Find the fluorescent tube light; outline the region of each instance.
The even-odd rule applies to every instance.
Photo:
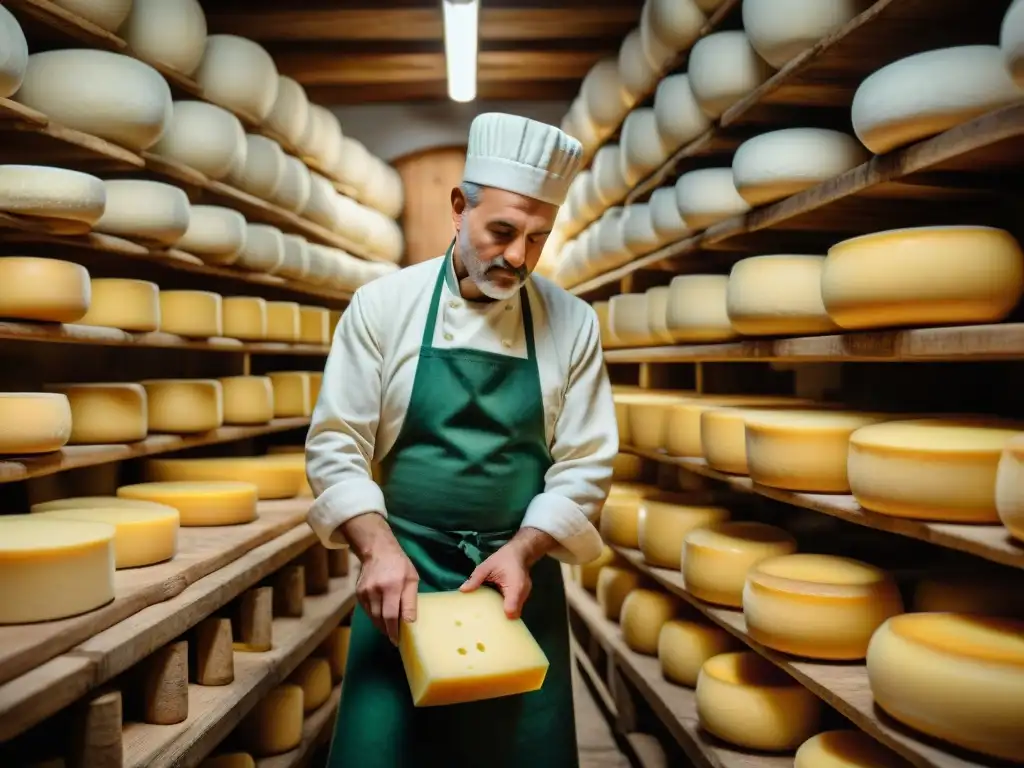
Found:
[[[449,98],[458,102],[470,102],[476,98],[477,86],[478,32],[479,0],[443,0],[444,38]]]

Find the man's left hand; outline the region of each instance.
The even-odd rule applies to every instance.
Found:
[[[470,593],[487,582],[496,585],[503,596],[506,616],[510,619],[518,619],[532,588],[530,570],[534,563],[558,544],[551,536],[536,529],[525,528],[477,567],[459,590]]]

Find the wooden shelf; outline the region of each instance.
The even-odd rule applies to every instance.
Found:
[[[655,461],[684,468],[694,473],[726,483],[734,490],[757,494],[785,503],[819,512],[860,525],[920,540],[939,546],[964,552],[995,562],[1024,569],[1024,546],[1015,542],[1003,526],[993,525],[970,525],[927,522],[891,517],[864,510],[852,496],[840,494],[810,494],[780,490],[753,483],[749,477],[730,475],[711,469],[704,459],[672,457],[660,452],[645,451],[629,446],[621,446],[620,450]]]
[[[638,569],[658,582],[662,587],[684,599],[711,620],[741,640],[752,649],[774,663],[864,731],[920,768],[973,768],[994,767],[1003,764],[983,757],[950,753],[924,737],[919,737],[875,709],[865,666],[861,663],[822,663],[796,660],[767,648],[748,637],[742,611],[713,607],[688,594],[681,574],[676,571],[648,566],[639,551],[613,547]]]
[[[306,718],[303,727],[303,736],[301,745],[296,749],[278,756],[260,759],[256,761],[257,768],[293,768],[304,765],[312,753],[322,744],[330,741],[341,694],[341,683],[333,690],[330,699]]]
[[[310,419],[300,417],[276,419],[265,425],[247,426],[226,426],[209,432],[192,435],[152,435],[137,443],[114,445],[96,445],[68,446],[58,452],[20,459],[0,458],[0,483],[16,482],[78,468],[94,466],[199,447],[239,441],[295,429],[308,427]]]

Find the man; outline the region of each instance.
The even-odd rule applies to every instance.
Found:
[[[362,563],[342,700],[332,747],[330,768],[481,767],[572,768],[577,762],[565,597],[558,560],[577,564],[597,557],[602,544],[594,523],[608,492],[618,440],[611,390],[602,358],[597,317],[588,305],[541,278],[529,278],[582,156],[580,144],[556,128],[516,116],[492,113],[479,116],[471,124],[463,184],[451,193],[455,237],[445,255],[379,279],[358,290],[337,328],[307,442],[307,473],[316,497],[308,523],[329,548],[349,542]],[[521,616],[550,659],[549,673],[540,692],[445,707],[414,708],[397,647],[400,623],[416,621],[416,592],[482,588],[486,582],[501,591],[509,618]],[[371,459],[381,466],[382,484],[371,479]]]

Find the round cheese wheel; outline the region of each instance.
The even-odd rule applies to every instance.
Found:
[[[630,31],[623,40],[618,53],[618,66],[621,79],[631,101],[637,102],[650,92],[657,82],[658,73],[651,65],[643,51],[641,30],[637,27]]]
[[[301,313],[299,304],[295,302],[279,301],[272,301],[267,303],[268,319],[268,340],[280,342],[293,342],[298,341],[301,327]]]
[[[330,229],[334,229],[337,223],[337,208],[335,204],[335,199],[338,195],[330,181],[314,171],[311,175],[311,195],[300,213],[303,217]]]
[[[4,50],[4,54],[0,61],[0,98],[6,98],[12,96],[20,87],[27,69],[29,56],[27,41],[18,21],[6,8],[0,6],[0,50]]]
[[[311,178],[309,170],[301,161],[294,157],[286,154],[284,158],[285,162],[284,171],[280,182],[273,195],[272,201],[288,210],[297,213],[303,209],[308,201],[311,194]]]
[[[4,426],[0,439],[0,454],[13,455],[50,453],[62,449],[68,442],[72,432],[72,415],[68,398],[64,393],[32,393],[0,392],[0,421]]]
[[[627,409],[628,429],[631,445],[642,450],[655,452],[662,450],[666,441],[666,426],[668,422],[668,414],[677,403],[685,402],[693,397],[693,393],[687,391],[669,392],[639,392],[628,395],[624,400]]]
[[[174,101],[172,121],[159,141],[152,148],[152,152],[175,160],[215,180],[225,179],[233,168],[241,168],[245,165],[247,148],[245,132],[240,121],[230,112],[218,106],[201,101]]]
[[[862,731],[852,730],[834,730],[820,733],[805,741],[797,751],[793,761],[794,768],[910,768],[910,764],[889,750],[872,737]]]
[[[330,342],[329,319],[329,310],[325,308],[312,306],[300,306],[300,339],[301,343],[326,346]]]
[[[609,301],[609,323],[612,333],[621,341],[624,346],[643,346],[651,344],[652,336],[648,322],[647,303],[646,294],[622,294],[612,297]]]
[[[117,496],[126,499],[151,501],[173,507],[180,512],[180,526],[194,527],[228,525],[248,523],[257,517],[257,487],[251,483],[226,481],[212,482],[153,482],[124,486],[117,489]]]
[[[687,50],[697,39],[707,20],[704,14],[694,0],[649,0],[646,4],[650,6],[649,24],[650,32],[661,44],[675,52]]]
[[[224,423],[228,425],[253,425],[269,423],[273,419],[274,411],[273,389],[270,377],[260,376],[237,376],[220,378],[223,391],[224,409]]]
[[[726,293],[726,308],[730,323],[737,333],[749,336],[809,335],[835,332],[840,329],[831,319],[825,309],[821,294],[821,279],[826,257],[807,255],[765,255],[741,260],[734,265],[730,273]]]
[[[651,2],[645,2],[642,6],[640,27],[641,33],[641,43],[644,54],[652,68],[659,73],[670,67],[678,53],[664,43],[654,34],[653,22],[651,16],[652,6]]]
[[[330,665],[332,679],[337,682],[343,679],[347,663],[351,632],[351,628],[347,626],[339,626],[331,631],[319,648],[319,653],[325,657]]]
[[[613,485],[613,490],[608,497],[601,511],[599,527],[602,539],[610,544],[634,549],[639,546],[638,535],[638,520],[640,496],[629,493],[616,493]]]
[[[98,221],[104,212],[106,201],[106,191],[102,181],[94,176],[66,169],[43,166],[15,165],[0,165],[0,211],[26,216],[77,222],[92,225]]]
[[[874,72],[863,81],[856,91],[851,108],[852,123],[856,135],[868,149],[877,154],[883,154],[943,132],[989,111],[1019,101],[1020,93],[1006,66],[1003,54],[997,46],[974,45],[926,51],[901,59]]]
[[[620,563],[621,559],[609,546],[603,545],[601,554],[590,562],[579,565],[574,574],[580,586],[590,591],[596,590],[599,574],[602,568],[609,565],[616,565]]]
[[[623,199],[631,187],[624,177],[621,159],[621,150],[618,144],[606,144],[597,151],[594,158],[593,169],[594,188],[602,208],[618,203]]]
[[[667,320],[667,309],[670,292],[669,286],[660,286],[646,290],[648,311],[648,323],[654,337],[653,342],[660,345],[669,345],[673,343],[673,338],[668,329]]]
[[[207,36],[207,24],[205,14],[198,0],[130,0],[131,12],[119,31],[134,53],[143,59],[166,66],[185,75],[192,75],[198,67],[203,57]]]
[[[703,619],[696,621],[675,619],[664,622],[659,633],[657,653],[663,677],[671,682],[691,688],[696,686],[701,668],[709,658],[741,649],[744,645],[725,630]]]
[[[299,488],[298,478],[290,468],[265,456],[249,457],[180,459],[153,459],[146,462],[147,481],[160,483],[226,481],[250,484],[257,488],[258,498],[262,500],[292,498],[298,494]],[[270,382],[264,377],[242,377],[255,381],[251,382],[260,393],[261,407],[267,404],[266,393],[270,391]],[[234,394],[238,394],[239,388],[235,386],[238,376],[230,385]]]
[[[649,200],[652,226],[662,244],[679,240],[690,234],[691,229],[688,223],[683,219],[676,202],[676,192],[674,187],[659,188],[653,192]]]
[[[207,98],[229,109],[250,115],[261,122],[268,118],[277,96],[279,74],[272,58],[263,47],[249,39],[233,35],[219,34],[207,37],[204,55],[195,75]]]
[[[1020,86],[1024,86],[1024,5],[1015,0],[1008,9],[1002,21],[1000,32],[1000,46],[1003,52],[1007,66],[1016,83]]]
[[[678,180],[675,187],[677,205],[681,216],[693,230],[705,229],[713,224],[731,217],[741,215],[750,210],[750,206],[736,191],[731,168],[706,168],[685,173]]]
[[[667,414],[666,440],[665,449],[670,456],[700,458],[704,456],[704,448],[701,437],[701,427],[702,415],[707,410],[720,407],[737,405],[762,406],[788,405],[791,407],[808,406],[810,401],[789,397],[751,395],[719,396],[699,397],[673,405]],[[744,439],[742,428],[738,439]]]
[[[284,252],[285,246],[282,232],[277,228],[269,225],[259,224],[246,224],[246,232],[245,243],[235,264],[246,269],[258,272],[274,273],[281,265],[284,259]]]
[[[728,275],[678,275],[671,280],[667,314],[668,331],[677,343],[702,343],[730,340],[737,335],[730,322],[727,310],[727,295]]]
[[[155,181],[128,179],[104,180],[106,192],[106,205],[104,213],[94,226],[95,231],[131,238],[164,246],[171,246],[177,243],[187,231],[190,223],[190,205],[186,193],[178,187]]]
[[[714,406],[705,410],[700,415],[701,446],[703,455],[709,466],[717,471],[738,475],[747,475],[749,471],[746,444],[746,419],[762,410],[770,413],[811,407],[811,404],[799,400],[792,404],[762,404],[753,408],[744,408],[732,406]]]
[[[631,443],[632,437],[629,431],[628,401],[631,395],[619,392],[613,390],[613,398],[620,445],[627,445]]]
[[[236,260],[246,241],[246,221],[243,215],[235,210],[220,206],[204,205],[191,205],[190,209],[189,222],[186,232],[176,243],[176,248],[198,256],[211,263],[222,264],[230,264]]]
[[[189,290],[160,291],[160,303],[161,331],[189,338],[204,339],[223,336],[222,297],[212,292]]]
[[[246,134],[245,139],[246,147],[244,155],[244,163],[240,168],[236,167],[228,176],[228,181],[240,189],[264,200],[274,200],[285,175],[286,169],[286,157],[284,151],[276,141],[254,134]]]
[[[114,527],[115,568],[120,569],[152,565],[172,559],[176,554],[180,515],[176,509],[169,507],[154,508],[121,506],[123,507],[94,507],[79,509],[61,509],[38,513],[45,517],[60,520],[89,521],[108,524]]]
[[[145,389],[138,383],[91,383],[87,384],[66,384],[47,387],[52,391],[60,392],[67,397],[71,410],[72,428],[68,445],[90,445],[131,443],[145,439],[148,433],[147,402]]]
[[[300,144],[305,154],[314,158],[323,167],[327,168],[336,166],[343,150],[341,125],[336,116],[324,107],[316,104],[311,104],[307,130]],[[371,158],[371,168],[373,165],[372,161],[377,159]]]
[[[335,177],[340,183],[351,188],[358,194],[364,187],[371,168],[371,155],[361,142],[349,136],[342,136],[342,149],[338,161],[333,169]]]
[[[701,109],[695,97],[687,74],[675,74],[665,78],[659,83],[655,94],[654,109],[658,133],[670,153],[692,142],[710,129],[713,123]]]
[[[1024,580],[1015,573],[1008,579],[1009,574],[994,569],[990,572],[929,575],[916,583],[913,590],[912,607],[914,612],[939,612],[962,613],[1009,618],[1024,618]]]
[[[309,417],[312,411],[315,400],[313,396],[311,376],[309,372],[272,372],[268,374],[271,379],[274,390],[274,397],[275,417],[282,418]]]
[[[204,432],[219,428],[223,423],[223,396],[221,384],[216,380],[192,379],[166,379],[162,380],[146,380],[142,382],[147,391],[149,429],[155,433],[183,434]]]
[[[602,205],[596,191],[596,182],[593,172],[588,168],[579,173],[573,183],[571,190],[574,208],[583,223],[592,221],[598,217],[603,209]]]
[[[226,337],[248,341],[261,341],[267,338],[268,320],[267,303],[265,299],[258,297],[223,297],[222,302],[223,333]]]
[[[620,617],[623,639],[626,645],[635,652],[652,656],[657,654],[659,634],[663,625],[677,615],[681,607],[678,598],[663,592],[644,589],[635,589],[628,594],[623,602]]]
[[[660,237],[653,227],[651,209],[648,203],[634,203],[625,208],[622,228],[624,245],[633,257],[647,254],[659,248],[662,242]]]
[[[813,46],[820,40],[846,24],[872,3],[867,0],[745,0],[742,4],[742,16],[743,28],[752,46],[762,58],[775,68],[780,69],[791,60]]]
[[[1024,442],[1018,437],[1008,442],[1004,448],[997,471],[996,490],[996,507],[1000,521],[1016,539],[1024,541]]]
[[[609,317],[609,310],[608,301],[602,302],[595,302],[592,306],[598,318],[599,323],[602,347],[608,349],[618,346],[617,338],[610,332]]]
[[[653,108],[637,108],[626,117],[621,129],[621,147],[620,160],[623,176],[629,187],[633,187],[664,163],[670,153],[670,148],[659,134]]]
[[[788,197],[839,175],[866,162],[871,157],[855,138],[839,131],[816,128],[789,128],[762,134],[743,142],[735,152],[732,162],[733,181],[738,194],[752,206],[759,206]]]
[[[31,515],[2,515],[0,519],[0,587],[5,597],[0,603],[0,624],[20,624],[57,620],[88,612],[114,600],[114,526],[99,522],[56,519]]]
[[[632,104],[629,94],[624,85],[618,69],[618,63],[616,57],[607,57],[601,59],[589,70],[582,83],[580,93],[587,112],[594,124],[602,131],[608,131],[621,122]]]
[[[962,523],[998,523],[995,495],[997,472],[1002,452],[1014,436],[1024,431],[1024,424],[986,420],[922,419],[874,424],[857,430],[850,436],[848,470],[851,491],[863,508],[889,516]]]
[[[310,258],[309,245],[303,237],[287,233],[283,235],[284,241],[284,257],[280,266],[277,271],[277,275],[290,280],[304,280],[310,271]]]
[[[95,278],[90,281],[91,300],[88,312],[78,322],[83,325],[117,328],[128,332],[152,332],[158,330],[161,322],[159,288],[155,283],[140,280],[113,278]]]
[[[654,566],[679,570],[681,566],[683,542],[687,534],[694,529],[727,521],[731,514],[726,508],[715,506],[695,506],[689,503],[689,497],[678,494],[660,494],[646,497],[640,500],[638,515],[638,532],[639,546],[647,563]]]
[[[330,663],[325,659],[311,656],[302,661],[289,677],[290,682],[300,686],[303,691],[303,704],[304,712],[308,714],[320,708],[330,698],[333,686]]]
[[[1016,761],[1024,751],[1024,622],[948,613],[914,613],[893,617],[880,627],[869,644],[866,666],[875,703],[891,717],[930,736],[991,757]]]
[[[700,108],[710,117],[719,118],[729,108],[759,87],[771,74],[771,68],[755,51],[743,31],[723,31],[707,35],[696,42],[690,53],[688,72],[690,84]]]
[[[605,211],[596,224],[596,238],[590,241],[593,245],[595,252],[590,259],[591,267],[595,273],[601,273],[615,268],[628,262],[632,257],[625,244],[623,223],[624,209],[619,206],[615,206]]]
[[[629,593],[641,586],[642,580],[637,572],[627,567],[621,567],[606,565],[600,569],[595,590],[598,603],[601,608],[606,620],[618,622],[621,612],[622,605]]]
[[[274,103],[265,123],[267,127],[284,137],[293,146],[298,145],[306,133],[310,117],[310,102],[303,86],[290,77],[279,76],[277,94]]]
[[[116,32],[128,16],[132,7],[132,0],[53,0],[55,5],[71,12],[109,32]]]
[[[696,689],[697,713],[701,727],[724,741],[744,748],[770,752],[792,751],[817,732],[824,707],[817,697],[772,663],[751,651],[720,654],[706,661],[699,674]]]
[[[806,658],[834,660],[856,660],[864,658],[872,634],[888,618],[903,612],[902,600],[896,583],[885,571],[855,560],[827,555],[793,554],[761,560],[748,571],[742,599],[747,631],[754,640],[770,648]]]
[[[285,753],[297,748],[302,743],[304,706],[303,701],[303,690],[299,685],[285,684],[276,687],[260,700],[242,723],[241,728],[244,738],[252,753],[258,757],[268,757]]]
[[[141,508],[167,512],[174,509],[154,502],[122,498],[115,496],[82,496],[80,497],[71,497],[33,504],[30,509],[32,514],[60,510],[124,508],[129,509]]]
[[[684,538],[681,569],[688,592],[703,601],[735,608],[741,608],[744,585],[748,571],[760,561],[773,557],[791,554],[796,551],[797,545],[793,536],[781,528],[757,522],[724,522],[691,530]]]
[[[91,292],[89,275],[85,268],[75,263],[53,259],[16,256],[2,256],[0,260],[0,317],[17,320],[65,323],[74,323],[86,315],[90,305]]]
[[[643,467],[643,458],[634,455],[623,453],[618,453],[613,460],[613,482],[631,482],[639,480],[642,475]]]

